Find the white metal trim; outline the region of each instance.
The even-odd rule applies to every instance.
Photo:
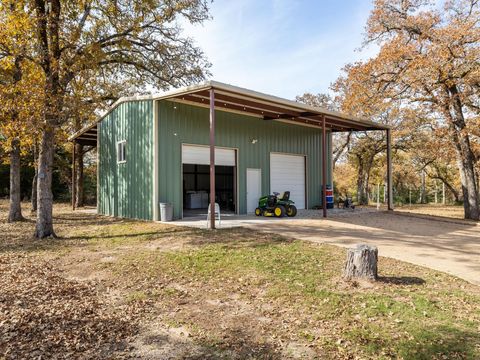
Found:
[[[126,147],[127,141],[125,140],[120,140],[122,141],[117,141],[116,146],[116,156],[117,164],[123,164],[127,162],[126,157]],[[119,145],[121,144],[125,144],[125,159],[123,160],[118,160],[119,158]]]
[[[153,193],[153,211],[152,216],[154,221],[160,220],[159,217],[159,163],[158,165],[159,157],[159,150],[158,127],[158,101],[154,99],[153,104],[153,132],[154,130],[153,139]]]

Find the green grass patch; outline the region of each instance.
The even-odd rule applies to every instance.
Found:
[[[154,279],[161,274],[181,283],[186,281],[201,284],[206,296],[210,294],[229,296],[233,291],[248,299],[259,292],[279,309],[285,312],[285,317],[300,319],[298,338],[310,343],[316,341],[313,330],[319,323],[328,328],[318,342],[323,347],[333,349],[346,346],[355,353],[377,358],[403,357],[407,359],[470,358],[480,357],[479,313],[480,301],[478,294],[471,294],[457,287],[458,280],[447,276],[442,276],[443,283],[435,282],[434,272],[417,267],[402,265],[402,276],[419,277],[427,281],[416,283],[377,282],[372,288],[357,286],[343,282],[340,275],[345,255],[344,250],[329,246],[320,246],[298,241],[289,241],[279,238],[274,238],[267,242],[257,243],[250,241],[229,243],[209,244],[191,250],[162,253],[142,252],[125,258],[113,269],[119,274],[135,270],[139,276]],[[166,290],[173,299],[177,294],[177,290]],[[392,260],[387,260],[385,266],[396,263]],[[395,273],[395,269],[388,269],[388,274]]]

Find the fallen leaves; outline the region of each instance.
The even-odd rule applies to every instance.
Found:
[[[2,287],[0,294],[0,354],[8,358],[100,358],[123,357],[129,349],[128,340],[137,331],[134,319],[135,311],[124,306],[113,309],[107,304],[99,300],[94,283],[73,281],[63,278],[53,266],[36,256],[19,253],[2,253],[0,257],[0,281]]]

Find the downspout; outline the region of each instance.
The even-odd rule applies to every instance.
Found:
[[[159,210],[159,149],[158,126],[159,128],[158,119],[158,100],[153,100],[153,192],[152,190],[153,197],[152,201],[153,211],[152,213],[153,221],[160,221]]]

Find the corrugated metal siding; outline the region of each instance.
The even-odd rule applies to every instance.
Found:
[[[153,173],[153,101],[137,101],[121,104],[99,123],[99,163],[98,167],[99,179],[98,209],[100,214],[110,215],[129,218],[146,219],[152,219]],[[117,141],[126,140],[126,163],[117,163]]]
[[[312,207],[321,203],[321,130],[273,121],[265,121],[252,117],[228,112],[216,111],[216,146],[238,148],[238,164],[239,210],[241,214],[246,213],[246,168],[262,168],[262,190],[265,194],[270,192],[270,152],[277,152],[307,155],[307,188],[308,206]],[[180,217],[182,209],[182,181],[181,148],[182,143],[209,145],[209,109],[164,100],[158,105],[159,131],[159,196],[161,202],[170,202],[174,204],[174,218]],[[331,166],[327,166],[329,182],[331,184]],[[258,139],[257,144],[252,144],[252,139]],[[330,135],[328,140],[327,147],[331,144]],[[330,150],[326,154],[330,158]]]

